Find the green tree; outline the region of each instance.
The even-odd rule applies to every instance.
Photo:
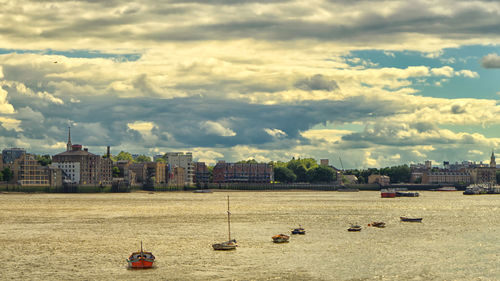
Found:
[[[123,160],[133,161],[133,157],[132,156],[129,152],[122,151],[115,157],[114,157],[116,161]]]
[[[258,162],[254,159],[251,159],[247,160],[241,160],[235,163],[239,163],[254,164],[258,164]]]
[[[213,172],[214,166],[209,166],[211,165],[207,166],[207,168],[209,175],[209,182],[213,182]]]
[[[4,172],[0,171],[0,181],[3,181],[3,173]]]
[[[274,177],[276,181],[286,183],[294,182],[297,178],[297,177],[293,172],[293,171],[285,167],[275,167],[273,168],[274,172]]]
[[[52,160],[50,155],[36,155],[35,158],[41,166],[46,166],[52,163]]]
[[[288,162],[284,162],[280,161],[275,162],[271,161],[272,162],[267,163],[273,166],[274,167],[287,167]]]
[[[121,172],[119,168],[115,166],[114,168],[113,166],[112,173],[112,177],[116,178],[120,177]]]
[[[13,177],[13,173],[9,167],[5,167],[2,171],[3,176],[3,180],[9,182]]]
[[[151,162],[151,158],[149,156],[143,155],[138,155],[140,156],[136,157],[135,162],[139,163],[150,162]]]
[[[406,165],[399,165],[401,166],[397,166],[382,168],[380,171],[381,174],[386,175],[390,177],[392,183],[404,182],[406,183],[410,181],[411,176],[411,172],[410,168]]]
[[[331,182],[335,180],[335,173],[333,169],[329,167],[323,166],[317,166],[313,168],[312,168],[307,171],[307,177],[309,182],[313,183],[320,182],[324,182],[326,183]]]
[[[306,172],[307,174],[307,169],[302,164],[297,162],[292,162],[294,163],[289,163],[287,166],[287,168],[293,171],[297,178],[296,179],[297,182],[307,182],[307,177]]]
[[[162,157],[158,158],[157,157],[155,161],[158,162],[162,163],[166,163],[166,159]]]

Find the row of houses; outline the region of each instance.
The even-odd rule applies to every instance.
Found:
[[[496,184],[496,172],[497,170],[494,152],[492,152],[489,165],[481,163],[477,164],[472,162],[465,161],[460,164],[456,163],[451,165],[447,162],[443,162],[443,168],[432,167],[431,161],[426,161],[425,165],[420,164],[410,165],[411,173],[411,182],[417,182],[419,181],[423,184],[466,184],[487,183]]]
[[[141,163],[125,160],[113,161],[108,146],[107,153],[103,156],[92,153],[78,144],[72,144],[69,138],[66,151],[52,156],[52,164],[44,166],[37,161],[35,155],[27,153],[24,149],[17,148],[3,149],[0,168],[9,167],[13,174],[11,183],[27,186],[49,186],[74,185],[107,186],[115,184],[124,184],[128,186],[187,186],[199,183],[201,184],[210,182],[219,183],[240,183],[244,182],[259,183],[268,183],[273,181],[273,169],[271,164],[227,163],[221,160],[214,168],[212,174],[205,162],[192,162],[192,153],[170,152],[165,154],[166,163],[158,161]]]

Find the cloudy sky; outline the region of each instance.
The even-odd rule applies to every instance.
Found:
[[[332,165],[340,166],[339,157],[345,168],[381,167],[426,161],[488,161],[492,149],[500,150],[500,3],[493,1],[446,0],[418,1],[309,0],[305,1],[273,0],[251,0],[93,1],[46,0],[28,1],[0,0],[0,147],[25,147],[29,152],[54,154],[65,150],[68,124],[72,124],[72,141],[88,147],[91,152],[104,155],[106,146],[111,145],[113,155],[122,150],[151,155],[172,151],[191,151],[196,160],[212,163],[219,159],[231,161],[253,158],[259,161],[287,160],[293,157],[329,158]]]

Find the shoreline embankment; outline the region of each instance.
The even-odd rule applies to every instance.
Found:
[[[257,183],[253,184],[237,183],[215,184],[211,183],[197,186],[159,186],[153,187],[129,186],[122,186],[118,187],[114,186],[86,185],[77,185],[56,187],[40,186],[26,186],[7,184],[0,185],[0,192],[39,193],[123,193],[144,191],[149,192],[189,192],[206,189],[221,191],[225,191],[229,190],[234,191],[343,191],[347,192],[352,191],[378,191],[384,188],[394,188],[413,191],[422,191],[431,190],[446,186],[453,186],[460,190],[465,190],[465,185],[420,184],[394,184],[387,186],[381,186],[377,184],[351,184],[345,185],[323,184],[309,184],[295,183],[291,184],[273,183]]]

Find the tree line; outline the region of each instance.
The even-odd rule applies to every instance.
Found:
[[[353,175],[357,177],[359,183],[368,183],[368,177],[373,174],[385,175],[389,177],[391,183],[406,183],[410,182],[411,174],[411,169],[407,164],[403,165],[388,167],[378,169],[376,168],[370,168],[361,170],[357,169],[346,170],[342,173],[345,175]]]
[[[270,162],[273,166],[275,181],[286,183],[300,182],[317,183],[327,183],[335,181],[337,179],[335,170],[329,166],[318,165],[316,160],[312,158],[297,159],[293,158],[287,162],[276,161],[278,162]]]

